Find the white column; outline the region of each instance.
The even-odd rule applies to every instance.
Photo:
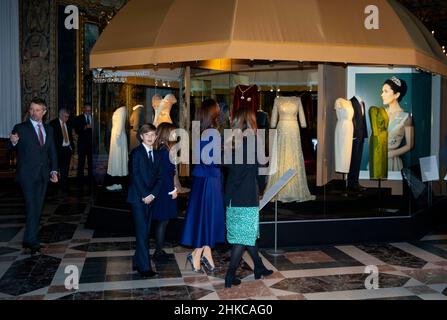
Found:
[[[20,77],[20,63],[19,40],[19,0],[1,0],[0,3],[0,68],[0,94],[1,100],[0,135],[1,138],[8,138],[13,126],[21,120],[21,100]]]

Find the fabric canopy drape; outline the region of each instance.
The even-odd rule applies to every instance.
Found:
[[[19,38],[19,0],[1,0],[0,3],[0,68],[0,93],[1,101],[0,134],[0,138],[7,138],[15,124],[21,121],[21,101],[20,78],[20,61]]]

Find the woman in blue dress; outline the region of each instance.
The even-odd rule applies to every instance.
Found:
[[[194,149],[196,158],[198,151],[200,161],[195,166],[192,172],[193,179],[192,186],[185,219],[183,234],[181,240],[181,244],[195,249],[188,255],[187,260],[191,265],[194,272],[202,272],[201,264],[209,271],[214,271],[215,265],[212,256],[211,248],[215,247],[215,243],[225,243],[224,205],[221,167],[212,161],[213,155],[211,144],[221,145],[221,141],[214,141],[215,137],[207,141],[192,141],[197,146],[201,146]],[[201,107],[197,112],[197,120],[200,121],[200,133],[210,129],[218,129],[219,125],[220,108],[215,100],[209,99],[203,102]]]
[[[160,194],[153,204],[153,215],[152,219],[158,221],[157,226],[155,231],[156,249],[154,254],[154,258],[158,258],[162,256],[167,254],[163,249],[166,229],[170,219],[176,219],[178,214],[176,201],[177,195],[177,190],[174,185],[174,179],[176,172],[175,159],[170,160],[170,148],[176,143],[175,138],[175,134],[176,126],[169,123],[161,123],[158,127],[156,133],[155,150],[156,148],[161,163],[162,173],[162,184]]]

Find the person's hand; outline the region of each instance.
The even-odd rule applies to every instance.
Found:
[[[145,204],[147,205],[151,204],[151,203],[154,199],[155,198],[151,195],[147,196],[147,197],[142,199]]]
[[[50,177],[50,181],[53,183],[57,183],[58,181],[58,174],[56,172],[52,172]]]
[[[175,200],[176,199],[178,195],[177,191],[175,191],[175,192],[171,194],[172,198],[172,200]]]
[[[16,133],[14,134],[10,134],[10,140],[13,145],[16,145],[18,143],[19,139],[20,139],[18,134]]]

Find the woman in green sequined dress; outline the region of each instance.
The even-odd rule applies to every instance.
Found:
[[[260,258],[256,242],[259,237],[259,189],[258,184],[259,180],[259,166],[256,160],[256,116],[253,111],[246,109],[239,109],[234,113],[232,121],[232,129],[239,129],[245,133],[243,138],[237,139],[234,148],[232,148],[232,154],[233,164],[227,165],[228,169],[228,175],[225,192],[226,212],[227,241],[233,245],[231,255],[230,263],[225,280],[225,287],[228,288],[234,285],[238,285],[242,282],[235,276],[236,270],[246,248],[254,262],[254,269],[255,279],[259,279],[263,276],[271,275],[273,271],[267,269]],[[243,155],[242,159],[242,163],[234,164],[238,154]],[[233,139],[225,143],[232,143]]]

